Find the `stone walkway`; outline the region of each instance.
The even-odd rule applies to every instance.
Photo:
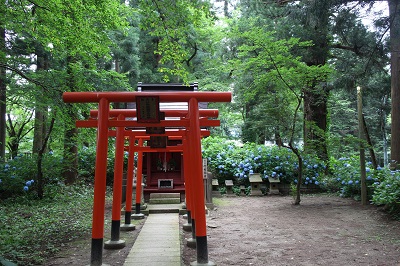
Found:
[[[179,213],[161,213],[159,214],[150,214],[147,218],[132,248],[125,261],[124,266],[141,266],[145,265],[158,266],[181,266],[181,252],[180,245],[179,222]]]

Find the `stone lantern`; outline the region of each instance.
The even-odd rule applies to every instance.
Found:
[[[261,196],[263,195],[261,189],[262,179],[259,173],[252,173],[254,174],[249,174],[249,180],[251,184],[251,195],[254,196]]]
[[[271,195],[279,195],[279,193],[278,184],[280,183],[280,179],[278,177],[274,178],[276,177],[269,177],[268,179],[270,184],[270,188],[269,193]]]

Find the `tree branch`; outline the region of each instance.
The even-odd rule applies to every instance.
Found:
[[[12,133],[12,134],[9,135],[15,135],[15,129],[12,123],[10,114],[8,113],[7,115],[8,119],[7,121],[9,122],[9,126],[7,126],[8,131]]]
[[[48,91],[49,89],[42,83],[36,80],[29,77],[22,71],[16,68],[10,66],[1,62],[0,63],[0,67],[2,67],[16,73],[22,77],[23,78],[30,82],[34,83],[34,84],[39,86],[43,88],[44,90]]]

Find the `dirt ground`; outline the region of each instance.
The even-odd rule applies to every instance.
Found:
[[[209,260],[221,266],[228,265],[271,265],[275,266],[286,265],[369,265],[400,266],[400,222],[391,220],[385,213],[375,206],[361,206],[359,202],[328,195],[308,195],[302,197],[301,206],[292,205],[292,198],[288,196],[244,197],[230,197],[214,198],[215,208],[209,212],[207,219],[207,225]],[[87,239],[66,245],[64,251],[54,258],[48,261],[45,265],[90,265],[90,235]],[[121,238],[127,240],[127,247],[120,250],[103,250],[103,263],[111,265],[122,265],[141,228],[140,223],[136,230],[131,232],[121,232]],[[187,265],[196,260],[196,249],[187,248],[185,239],[191,237],[191,233],[182,231],[182,255],[183,265]],[[181,216],[180,223],[187,223]],[[106,239],[110,237],[106,234]]]

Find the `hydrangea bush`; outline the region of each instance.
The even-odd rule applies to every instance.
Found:
[[[30,193],[36,189],[37,182],[36,178],[37,172],[37,161],[35,157],[20,155],[4,163],[0,163],[0,198],[6,198],[18,196]],[[43,164],[42,168],[44,173],[44,180],[46,184],[52,183],[57,184],[60,177],[61,169],[61,159],[55,156],[51,153],[48,154],[43,157]]]
[[[219,181],[220,184],[224,184],[225,180],[230,179],[234,180],[236,185],[249,185],[249,174],[256,173],[260,173],[266,184],[269,177],[279,178],[282,183],[290,184],[297,181],[298,171],[298,163],[297,158],[292,151],[286,148],[280,148],[275,146],[269,147],[252,143],[247,143],[238,146],[235,142],[217,137],[210,137],[203,140],[203,157],[207,158],[209,169]],[[325,165],[316,158],[308,157],[304,161],[304,172],[303,185],[311,185],[318,186],[321,182],[321,178],[325,170]]]
[[[338,192],[340,196],[345,197],[352,197],[358,200],[360,198],[361,188],[360,159],[356,155],[351,157],[342,157],[338,159],[332,158],[330,159],[331,169],[332,174],[325,177],[325,184],[328,191],[334,192]],[[366,178],[367,184],[368,194],[371,199],[373,191],[373,184],[383,177],[384,173],[381,167],[378,167],[375,171],[373,168],[371,162],[367,162],[366,167]]]
[[[383,168],[379,169],[379,174],[375,176],[374,182],[372,186],[374,190],[374,193],[372,197],[372,203],[379,205],[386,205],[390,212],[394,213],[400,219],[400,171],[392,171],[387,168],[381,169]]]
[[[219,181],[219,184],[223,186],[225,179],[233,179],[236,185],[249,185],[249,174],[254,173],[260,173],[266,184],[269,177],[280,179],[281,183],[292,184],[296,184],[299,169],[297,158],[288,148],[269,147],[252,143],[247,143],[243,145],[237,145],[235,142],[217,137],[210,137],[203,140],[203,157],[208,159],[208,165],[210,170]],[[358,156],[335,158],[330,158],[329,175],[325,175],[327,166],[321,161],[314,157],[303,156],[303,176],[302,185],[316,187],[327,191],[336,193],[342,197],[350,197],[360,199],[361,187],[360,162]],[[371,162],[367,162],[366,167],[366,179],[369,199],[375,204],[384,204],[400,210],[400,172],[396,171],[390,171],[388,168],[378,167],[374,169]]]

